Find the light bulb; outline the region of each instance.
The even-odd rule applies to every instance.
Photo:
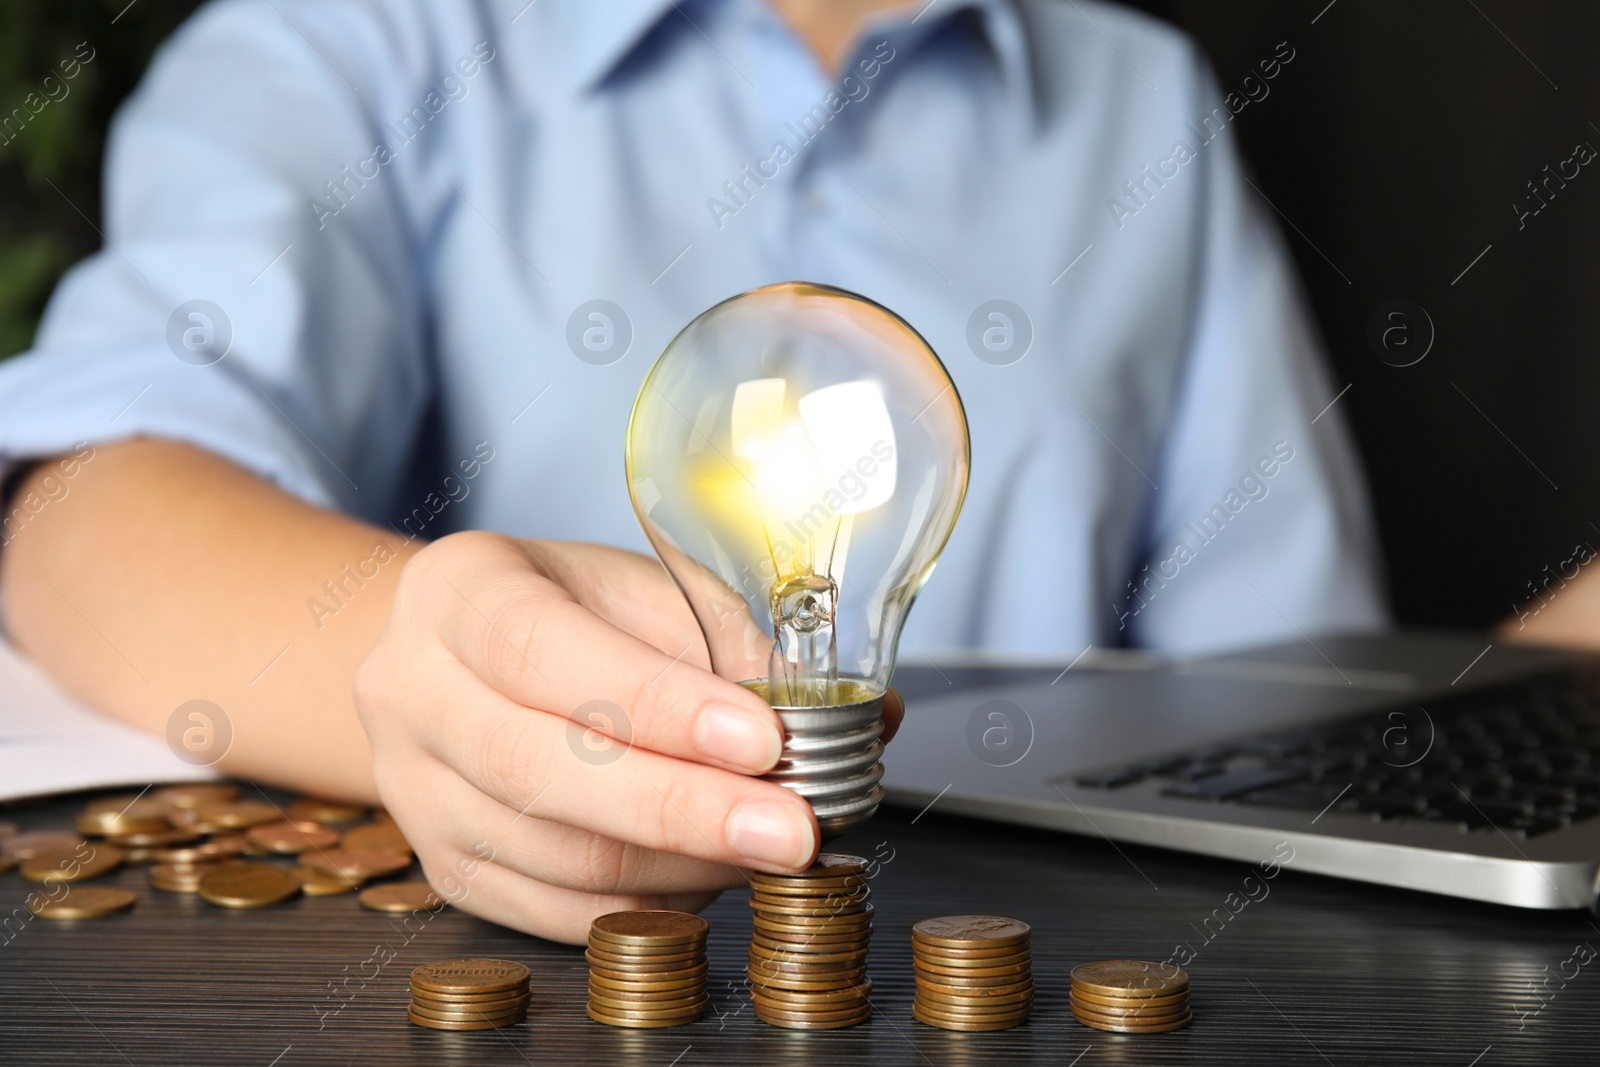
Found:
[[[808,799],[827,838],[870,818],[882,797],[882,706],[907,613],[951,534],[965,495],[969,466],[968,430],[960,398],[944,366],[919,334],[891,311],[858,295],[823,285],[785,282],[735,296],[700,314],[670,342],[643,382],[628,428],[626,467],[632,503],[648,537],[697,616],[714,672],[756,691],[776,709],[785,729],[783,757],[768,777]]]

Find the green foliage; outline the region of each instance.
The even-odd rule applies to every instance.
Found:
[[[0,24],[0,359],[28,347],[50,291],[66,267],[99,247],[101,158],[107,128],[115,109],[136,84],[160,42],[198,5],[195,0],[32,0],[7,0]]]

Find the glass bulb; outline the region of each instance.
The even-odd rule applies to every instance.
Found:
[[[647,535],[699,620],[714,672],[757,691],[779,711],[787,733],[783,762],[768,776],[808,797],[829,837],[869,817],[881,796],[881,707],[908,611],[950,535],[964,500],[970,464],[967,425],[960,398],[941,361],[918,333],[888,309],[853,293],[822,285],[792,282],[763,287],[722,302],[698,316],[669,343],[641,386],[628,429],[626,468],[633,505]]]

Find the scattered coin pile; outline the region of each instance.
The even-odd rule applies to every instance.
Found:
[[[708,1005],[706,943],[709,923],[698,916],[676,911],[648,910],[612,913],[595,918],[591,926],[586,957],[589,963],[589,995],[586,1014],[593,1020],[610,1025],[635,1028],[661,1028],[681,1025],[698,1019]]]
[[[747,973],[756,1017],[769,1024],[792,1029],[831,1029],[856,1025],[869,1019],[871,982],[866,973],[868,945],[873,927],[866,859],[854,856],[824,853],[808,870],[788,876],[751,872],[754,932],[749,950]]]
[[[134,796],[110,796],[90,801],[75,820],[76,832],[48,830],[23,833],[11,823],[0,823],[0,874],[19,866],[22,877],[49,887],[72,883],[72,891],[32,894],[26,904],[38,917],[58,919],[98,918],[127,910],[137,898],[126,890],[75,885],[113,872],[126,864],[148,863],[151,887],[164,892],[192,894],[223,908],[257,908],[279,903],[298,895],[318,896],[358,891],[367,881],[400,872],[412,864],[412,850],[386,812],[373,812],[373,822],[350,826],[367,816],[367,808],[304,797],[284,811],[271,802],[239,800],[239,787],[224,782],[168,786]],[[444,904],[423,882],[371,886],[360,895],[361,906],[384,912],[436,910]],[[293,867],[262,861],[277,857],[299,864]]]
[[[1031,1012],[1033,991],[1029,924],[1017,920],[991,915],[954,915],[923,920],[913,927],[912,942],[916,988],[912,1017],[924,1023],[950,1030],[985,1031],[1008,1029],[1025,1021]]]
[[[462,958],[424,964],[413,971],[410,978],[411,1000],[408,1011],[409,1020],[415,1025],[442,1030],[482,1030],[499,1028],[524,1021],[531,997],[529,987],[531,972],[526,966],[510,961],[482,958]]]
[[[1172,964],[1127,960],[1108,960],[1077,966],[1071,973],[1071,1009],[1076,1019],[1087,1026],[1102,1030],[1135,1033],[1163,1032],[1177,1029],[1190,1022],[1188,974]]]

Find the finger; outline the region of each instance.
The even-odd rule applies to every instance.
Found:
[[[630,733],[619,738],[653,751],[757,774],[771,769],[782,753],[782,732],[776,714],[760,697],[736,684],[673,659],[647,643],[608,624],[532,569],[513,544],[493,541],[473,556],[419,554],[411,565],[423,564],[417,577],[426,579],[434,560],[444,560],[438,582],[425,585],[433,599],[430,617],[440,620],[438,635],[448,650],[479,677],[516,703],[566,716],[597,700],[624,710]],[[591,722],[594,727],[610,733],[612,724]]]
[[[591,923],[598,916],[618,911],[658,909],[697,912],[716,900],[717,893],[625,894],[588,894],[546,885],[479,856],[450,848],[419,857],[432,889],[460,910],[517,930],[556,941],[577,945],[586,943]]]
[[[895,689],[891,687],[885,693],[882,716],[884,725],[881,740],[885,743],[891,741],[899,729],[905,714],[905,702],[903,696]]]
[[[493,850],[498,864],[535,881],[580,892],[606,895],[656,893],[716,892],[749,884],[745,874],[728,865],[653,850],[510,809],[478,792],[441,763],[424,757],[406,769],[406,787],[384,797],[390,810],[419,851],[431,845],[475,851],[487,846]]]
[[[572,594],[584,606],[609,623],[689,665],[711,669],[701,628],[681,590],[657,559],[603,545],[574,542],[531,541],[526,544],[540,570]]]
[[[572,721],[512,704],[457,663],[429,672],[412,699],[441,708],[439,719],[414,734],[410,740],[438,758],[479,791],[511,810],[589,830],[596,834],[656,850],[694,856],[709,862],[789,872],[811,863],[820,837],[815,817],[806,800],[776,784],[713,767],[674,758],[637,746],[587,748],[584,732]]]

